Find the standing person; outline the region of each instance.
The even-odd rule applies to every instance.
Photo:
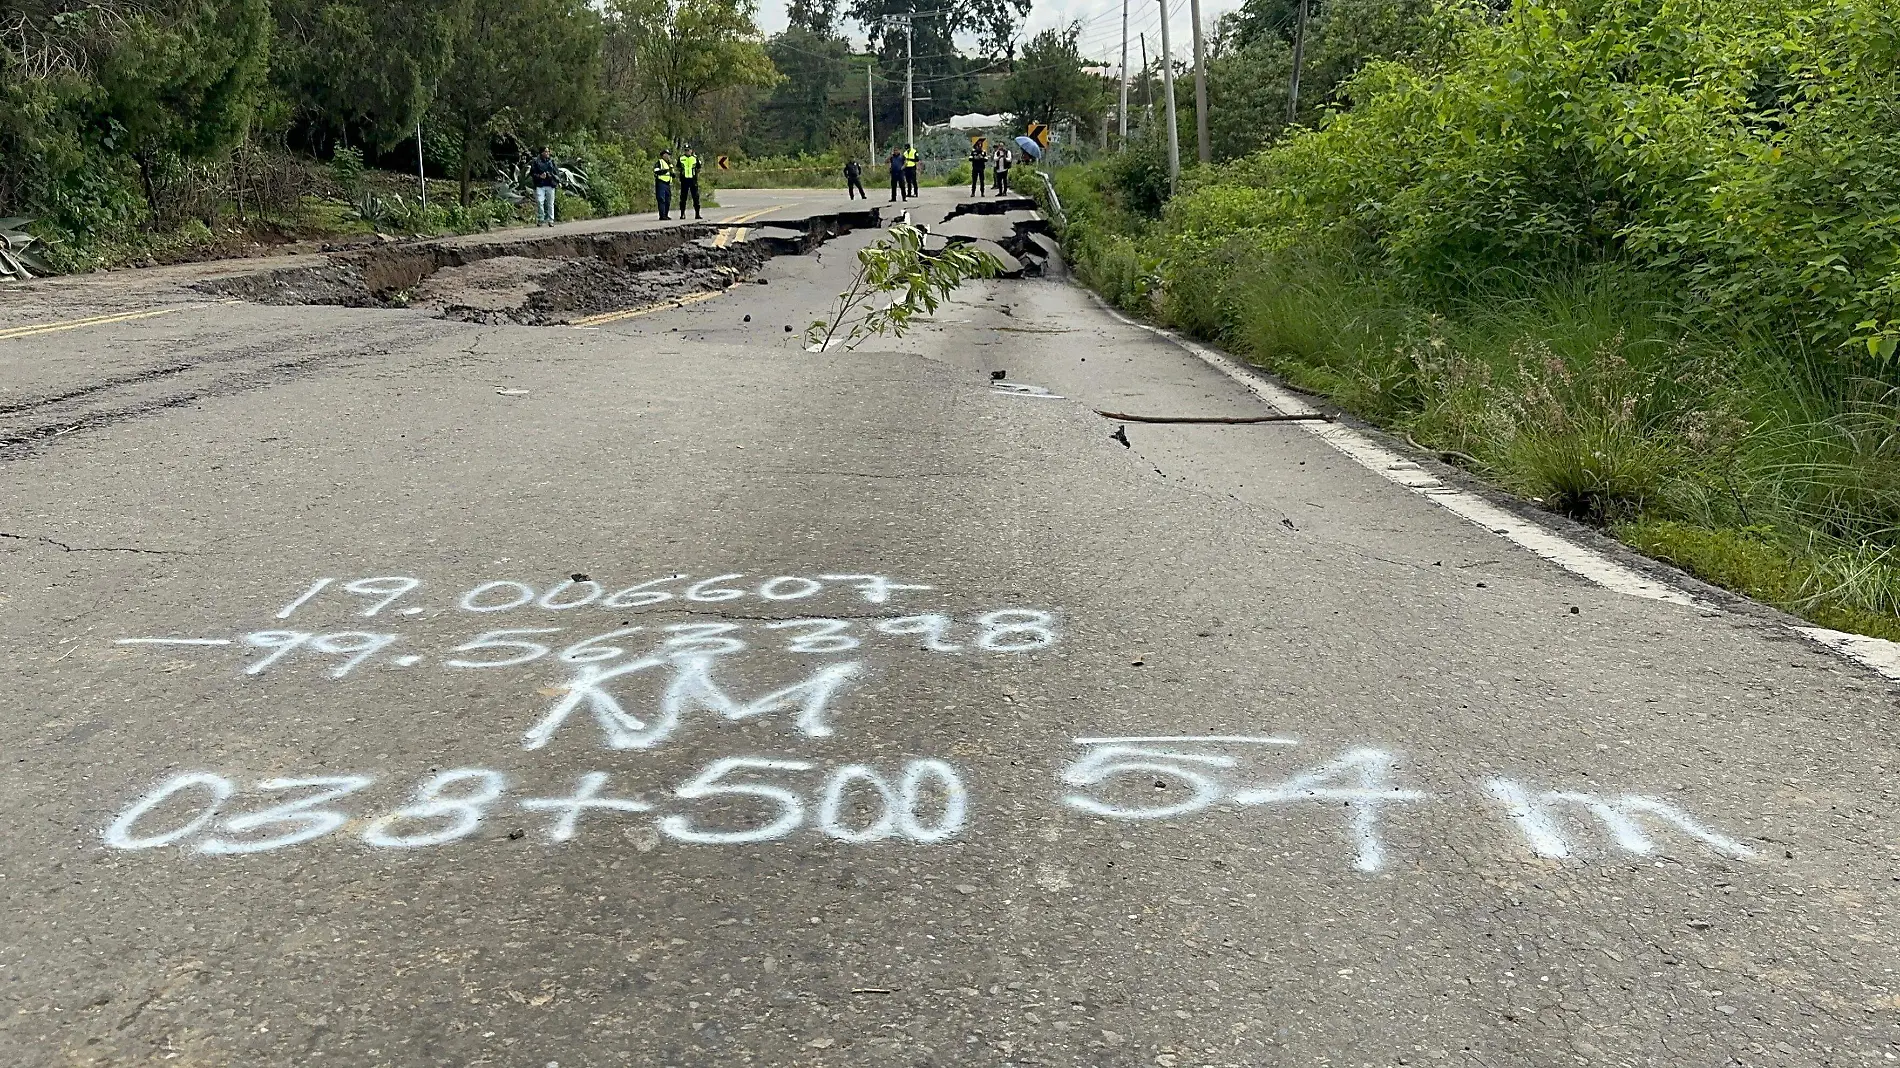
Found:
[[[987,152],[980,142],[973,142],[969,159],[971,170],[971,196],[979,195],[987,191],[985,175],[988,158]]]
[[[1000,196],[1008,194],[1009,179],[1012,166],[1011,153],[1006,149],[1001,149],[997,155],[994,188],[995,193]]]
[[[681,182],[678,201],[680,216],[683,220],[688,197],[692,200],[696,219],[702,218],[700,202],[699,181],[699,160],[691,145],[685,144],[677,160],[679,178]]]
[[[845,164],[843,172],[847,182],[848,200],[862,197],[868,200],[868,196],[865,191],[861,181],[862,167],[854,157]]]
[[[899,198],[900,192],[906,201],[910,198],[908,182],[906,175],[904,154],[901,150],[893,149],[888,161],[890,176],[891,202],[896,202]]]
[[[556,193],[559,182],[558,167],[551,157],[551,150],[544,146],[537,157],[531,162],[530,176],[537,200],[537,226],[551,226],[555,225]]]
[[[919,196],[919,157],[913,145],[906,145],[903,154],[904,175],[909,197]]]
[[[653,165],[653,171],[655,183],[655,193],[659,219],[669,220],[673,175],[670,151],[663,149]]]

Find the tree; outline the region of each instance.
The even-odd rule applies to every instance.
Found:
[[[852,0],[846,13],[884,46],[894,37],[901,54],[903,35],[902,24],[893,20],[898,16],[911,14],[919,57],[957,56],[953,38],[958,34],[974,35],[982,52],[993,55],[1009,49],[1017,25],[1031,10],[1030,0],[916,0]]]
[[[551,137],[583,127],[597,112],[602,26],[588,0],[472,0],[465,27],[439,89],[436,107],[459,138],[461,202],[470,204],[476,168],[486,169],[492,158],[492,139],[499,135]]]
[[[272,58],[274,81],[290,101],[299,122],[331,136],[340,135],[385,148],[412,133],[452,58],[456,35],[469,16],[469,0],[410,0],[400,5],[379,0],[273,0],[277,36]]]
[[[1024,121],[1039,121],[1053,125],[1069,120],[1086,129],[1098,121],[1106,102],[1104,82],[1100,78],[1087,72],[1078,48],[1079,24],[1072,24],[1065,29],[1050,29],[1040,32],[1028,43],[1014,70],[1002,83],[997,97],[1003,108]]]
[[[754,0],[608,0],[614,34],[624,35],[631,55],[632,81],[664,135],[676,141],[704,131],[706,124],[701,105],[709,96],[740,87],[772,88],[780,79],[754,20]]]
[[[1223,40],[1208,64],[1209,125],[1212,154],[1217,161],[1248,155],[1269,143],[1287,126],[1287,107],[1291,66],[1291,48],[1277,33],[1254,38],[1236,49]]]
[[[266,70],[271,25],[267,0],[174,0],[121,9],[118,30],[92,64],[97,82],[95,121],[117,128],[117,140],[137,163],[148,204],[157,211],[156,170],[169,158],[206,160],[227,152],[244,137]]]
[[[1270,38],[1277,38],[1290,44],[1296,32],[1300,0],[1245,0],[1240,8],[1220,18],[1219,36],[1239,49]],[[1321,13],[1323,0],[1308,0],[1309,23]]]
[[[831,125],[830,96],[833,89],[843,84],[849,71],[847,42],[839,37],[823,35],[795,24],[766,44],[771,62],[784,77],[763,107],[772,121],[777,140],[790,143],[802,151],[816,151],[825,146]]]

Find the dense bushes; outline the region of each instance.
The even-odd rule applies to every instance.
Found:
[[[1434,42],[1400,60],[1373,61],[1344,84],[1347,107],[1322,125],[1223,168],[1194,174],[1159,214],[1139,155],[1061,176],[1072,219],[1064,238],[1082,276],[1118,303],[1226,342],[1281,372],[1552,507],[1608,526],[1646,550],[1829,623],[1900,637],[1900,267],[1900,15],[1884,0],[1574,0],[1518,3],[1506,17],[1440,7],[1414,39]]]
[[[1625,258],[1678,273],[1715,310],[1831,345],[1852,341],[1883,359],[1893,356],[1900,329],[1900,8],[1880,0],[1578,0],[1568,4],[1520,3],[1501,24],[1463,15],[1436,63],[1373,62],[1346,85],[1353,106],[1327,125],[1236,165],[1213,182],[1274,191],[1270,244],[1336,237],[1418,284],[1465,284],[1473,270],[1548,271],[1580,263]]]

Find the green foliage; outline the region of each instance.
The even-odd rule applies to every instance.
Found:
[[[784,135],[792,148],[814,153],[827,147],[834,114],[830,100],[833,89],[843,85],[849,72],[847,42],[842,38],[793,25],[766,45],[772,65],[784,76],[764,105],[762,116]]]
[[[1900,338],[1900,13],[1879,0],[1709,0],[1691,5],[1650,0],[1588,0],[1562,8],[1523,2],[1503,24],[1474,18],[1420,32],[1430,63],[1371,63],[1346,85],[1354,106],[1329,124],[1239,165],[1232,180],[1272,189],[1284,200],[1278,222],[1290,240],[1339,229],[1377,249],[1386,264],[1425,285],[1500,266],[1539,271],[1629,256],[1675,271],[1713,310],[1837,346],[1844,357],[1888,361]]]
[[[93,121],[106,120],[116,129],[112,141],[124,146],[148,173],[161,156],[204,160],[231,149],[245,134],[266,67],[270,30],[269,8],[265,0],[176,0],[146,13],[129,14],[123,30],[100,57],[94,72],[98,86]]]
[[[851,0],[846,9],[850,17],[879,37],[886,46],[894,41],[901,50],[904,36],[901,25],[893,21],[894,16],[915,14],[915,53],[926,58],[954,53],[953,40],[959,33],[975,38],[980,50],[993,56],[1011,45],[1017,25],[1031,11],[1031,0],[858,0]],[[919,71],[935,77],[944,69],[940,66],[926,67],[920,63]]]
[[[1225,161],[1254,152],[1272,140],[1286,126],[1291,60],[1291,47],[1278,35],[1265,35],[1234,47],[1219,48],[1208,64],[1208,79],[1210,146],[1215,160]]]
[[[709,180],[724,188],[825,188],[843,186],[844,157],[833,153],[786,156],[764,156],[735,161],[730,171],[708,171]],[[868,189],[874,189],[884,170],[877,160],[866,166],[863,181]],[[862,160],[862,150],[856,155]]]
[[[1012,73],[1003,81],[997,93],[999,107],[1025,121],[1039,121],[1052,125],[1074,121],[1082,130],[1094,127],[1107,103],[1107,83],[1084,70],[1085,62],[1078,49],[1080,23],[1073,23],[1065,28],[1041,30],[1026,46]]]
[[[597,114],[601,56],[601,20],[586,0],[470,0],[470,11],[459,40],[454,61],[440,83],[435,107],[441,119],[459,135],[459,174],[463,205],[472,203],[474,178],[492,163],[492,139],[504,135],[527,141],[545,139],[582,128]]]
[[[859,250],[856,269],[847,290],[839,294],[837,308],[831,318],[812,321],[805,334],[812,351],[823,351],[835,342],[850,350],[869,338],[889,335],[901,338],[918,315],[930,315],[967,279],[993,277],[1001,266],[993,255],[973,247],[955,244],[933,255],[924,251],[924,229],[900,223],[891,227],[886,238]]]
[[[1071,219],[1063,238],[1078,274],[1118,303],[1235,347],[1283,375],[1556,510],[1609,527],[1641,548],[1830,626],[1900,636],[1900,337],[1900,11],[1878,0],[1522,0],[1500,21],[1481,8],[1422,11],[1395,0],[1331,0],[1312,41],[1318,80],[1342,79],[1335,112],[1243,159],[1187,175],[1182,191],[1161,207],[1145,147],[1062,179]],[[1278,47],[1273,34],[1256,33],[1246,47]]]
[[[782,78],[773,65],[754,20],[754,0],[610,0],[609,9],[614,35],[623,38],[635,72],[634,84],[656,116],[657,125],[669,139],[680,140],[704,133],[700,102],[705,98],[721,91],[745,87],[770,88]]]
[[[401,4],[368,0],[272,0],[276,34],[272,52],[272,79],[297,121],[333,137],[355,135],[383,148],[410,137],[454,56],[457,33],[470,14],[469,0],[407,0]]]
[[[1767,529],[1716,529],[1667,520],[1652,520],[1618,525],[1616,535],[1642,552],[1675,565],[1711,583],[1740,591],[1831,628],[1900,641],[1900,604],[1896,604],[1895,591],[1900,590],[1900,572],[1892,553],[1812,553],[1790,546]]]

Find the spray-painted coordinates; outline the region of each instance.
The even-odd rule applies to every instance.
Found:
[[[485,614],[535,609],[556,612],[587,608],[621,611],[676,601],[689,606],[752,599],[769,603],[797,602],[843,593],[853,600],[878,605],[889,603],[895,594],[934,590],[930,585],[900,582],[883,575],[827,573],[816,576],[749,576],[743,572],[697,577],[683,572],[645,580],[617,588],[578,573],[557,582],[540,586],[516,580],[487,580],[453,595],[448,602],[461,611]],[[347,596],[359,617],[374,618],[424,587],[422,578],[395,575],[343,580],[328,577],[317,579],[277,611],[275,618],[283,621],[321,600]],[[395,613],[414,616],[425,611],[422,606],[406,605]]]
[[[654,813],[660,835],[679,842],[708,845],[739,845],[773,841],[808,827],[838,841],[855,844],[889,841],[936,843],[956,838],[966,819],[968,800],[956,769],[938,759],[912,760],[890,775],[867,764],[847,764],[824,769],[810,760],[775,757],[725,757],[713,761],[664,796],[681,805],[707,798],[741,798],[763,803],[771,815],[749,826],[713,826],[686,811],[660,812],[667,802],[608,794],[608,772],[586,772],[565,796],[531,796],[508,801],[509,778],[500,771],[472,767],[441,772],[418,784],[408,805],[364,818],[357,838],[376,849],[411,849],[446,845],[474,834],[493,810],[505,806],[546,816],[544,839],[555,844],[578,838],[584,818],[633,817]],[[176,776],[157,785],[120,814],[105,828],[105,844],[117,850],[143,850],[177,846],[216,856],[269,852],[307,843],[342,830],[358,818],[336,803],[376,784],[373,775],[337,775],[263,780],[242,791],[230,777],[199,771]],[[223,811],[241,792],[289,799],[233,815]],[[875,818],[855,821],[846,812],[850,797],[875,798]]]
[[[1025,658],[1061,645],[1061,619],[1051,610],[1017,607],[962,612],[893,606],[893,598],[930,593],[934,587],[877,575],[826,571],[812,576],[670,575],[616,587],[581,574],[540,586],[505,578],[456,588],[450,618],[456,613],[553,613],[444,640],[397,632],[398,623],[448,612],[438,600],[421,606],[423,580],[406,576],[316,580],[275,611],[279,626],[216,637],[126,637],[124,646],[228,646],[241,652],[240,677],[273,676],[300,664],[336,681],[427,663],[456,673],[556,667],[566,676],[537,715],[507,728],[522,752],[644,753],[689,737],[700,746],[717,742],[727,724],[777,725],[783,739],[760,748],[831,746],[842,731],[840,705],[890,653],[921,653],[977,664],[990,657]],[[874,764],[792,750],[712,757],[683,779],[656,784],[624,771],[587,770],[554,791],[523,787],[511,773],[478,766],[431,773],[412,786],[407,803],[368,801],[376,773],[259,778],[196,770],[157,782],[119,811],[103,829],[104,845],[119,851],[182,850],[209,857],[268,853],[331,838],[379,851],[442,847],[473,837],[489,816],[504,811],[536,817],[549,844],[581,840],[616,825],[687,845],[761,845],[802,833],[818,841],[939,845],[969,835],[980,823],[965,772],[941,758],[914,756]],[[1123,734],[1080,737],[1050,766],[1056,780],[980,784],[975,796],[1039,797],[1074,818],[1156,825],[1188,820],[1337,821],[1343,863],[1365,874],[1385,872],[1402,847],[1388,825],[1425,805],[1461,804],[1482,814],[1524,854],[1551,859],[1606,852],[1650,856],[1668,839],[1731,861],[1751,858],[1755,851],[1671,803],[1644,794],[1551,788],[1496,775],[1467,790],[1431,792],[1408,783],[1400,753],[1378,745],[1352,745],[1314,757],[1292,736],[1252,733],[1227,735]],[[563,614],[586,608],[622,614],[638,608],[716,617],[675,622]],[[325,615],[379,620],[374,629],[309,621]],[[777,617],[828,597],[825,613]],[[709,604],[744,608],[746,616],[721,619]]]

